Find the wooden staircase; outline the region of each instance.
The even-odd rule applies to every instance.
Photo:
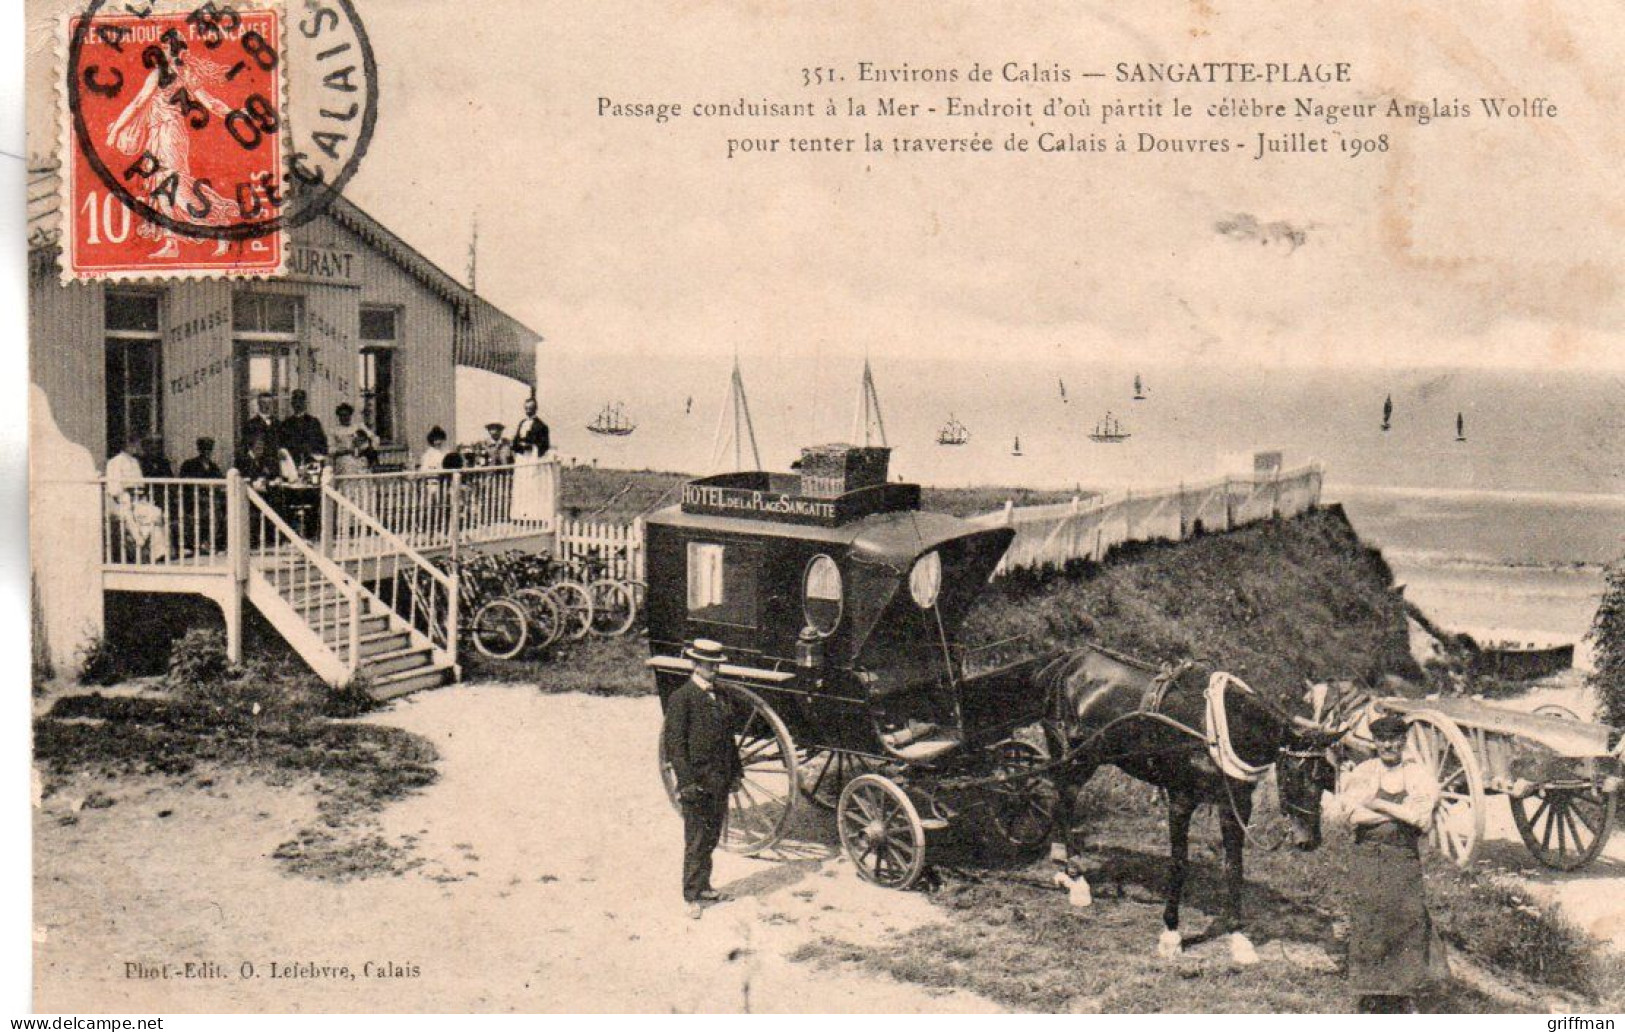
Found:
[[[262,498],[249,487],[250,513],[260,545],[249,555],[245,596],[325,682],[338,686],[361,680],[372,697],[383,700],[448,683],[458,678],[455,643],[455,604],[439,615],[413,595],[403,601],[396,589],[395,571],[403,564],[422,563],[421,557],[403,555],[391,548],[388,566],[379,561],[384,553],[371,554],[360,560],[329,557],[294,532]],[[367,584],[390,585],[394,606]],[[368,519],[356,509],[351,519]]]

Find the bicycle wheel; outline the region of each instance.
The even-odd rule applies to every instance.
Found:
[[[475,648],[480,654],[493,659],[510,659],[518,655],[525,647],[528,635],[526,613],[517,603],[507,599],[496,599],[483,604],[475,614],[472,622],[471,635]]]
[[[611,579],[602,579],[592,583],[588,588],[592,603],[591,632],[599,636],[612,637],[624,634],[632,625],[636,615],[632,592],[625,584]]]
[[[564,619],[557,603],[546,589],[531,587],[516,590],[510,597],[526,611],[534,646],[544,648],[556,642],[563,630]]]
[[[581,640],[590,633],[593,621],[593,601],[586,588],[573,582],[562,581],[546,589],[552,596],[560,611],[562,619],[561,636],[568,640]]]

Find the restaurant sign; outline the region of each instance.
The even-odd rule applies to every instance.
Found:
[[[354,283],[354,253],[330,248],[309,246],[291,246],[286,261],[286,275],[331,282]]]

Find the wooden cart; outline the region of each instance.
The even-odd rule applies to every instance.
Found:
[[[1474,860],[1484,834],[1487,796],[1506,796],[1515,824],[1530,852],[1541,864],[1564,872],[1579,869],[1594,860],[1606,845],[1614,824],[1622,780],[1622,732],[1605,725],[1583,721],[1563,707],[1548,705],[1531,712],[1517,711],[1469,698],[1393,699],[1376,701],[1341,746],[1345,763],[1371,756],[1375,750],[1366,727],[1377,709],[1400,714],[1410,726],[1407,751],[1428,765],[1443,790],[1429,837],[1436,850],[1461,867]]]

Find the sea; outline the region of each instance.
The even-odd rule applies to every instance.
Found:
[[[1604,565],[1625,555],[1625,371],[1403,369],[1192,365],[1111,366],[999,357],[934,357],[915,346],[904,357],[869,355],[879,415],[861,419],[863,357],[844,350],[792,354],[759,347],[736,356],[758,453],[767,469],[786,469],[806,444],[867,439],[893,448],[892,472],[907,479],[940,486],[1018,486],[1086,492],[1171,485],[1210,478],[1257,450],[1281,450],[1287,468],[1318,461],[1325,471],[1325,500],[1342,503],[1361,537],[1382,549],[1408,595],[1443,625],[1495,640],[1578,641],[1588,628],[1602,590]],[[546,352],[539,401],[557,446],[570,460],[612,467],[708,472],[754,466],[750,435],[731,403],[732,354],[674,354],[655,348],[638,354]],[[586,431],[600,407],[620,401],[639,424],[628,437],[604,437]],[[1119,443],[1095,444],[1087,434],[1110,413],[1130,436]],[[969,429],[969,442],[956,448],[936,444],[937,431],[952,415]],[[459,425],[484,421],[464,403]],[[1392,401],[1390,428],[1382,429],[1383,404]],[[1466,440],[1455,439],[1458,413]]]

